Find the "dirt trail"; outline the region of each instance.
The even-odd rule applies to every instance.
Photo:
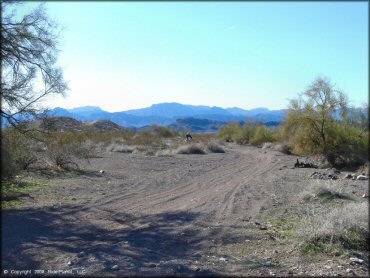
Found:
[[[194,275],[198,276],[227,274],[238,275],[270,275],[271,267],[262,265],[266,257],[278,260],[276,271],[284,274],[290,265],[301,263],[298,255],[295,259],[278,243],[269,239],[265,231],[261,230],[254,223],[270,215],[287,213],[299,203],[297,195],[304,187],[308,176],[315,169],[293,169],[296,157],[265,149],[229,145],[225,154],[181,155],[159,157],[118,153],[110,153],[91,160],[85,167],[89,174],[66,178],[56,177],[50,180],[51,185],[37,190],[32,195],[35,199],[25,199],[22,206],[15,210],[3,210],[3,269],[36,269],[55,270],[82,271],[89,275]],[[102,168],[105,172],[98,174]]]

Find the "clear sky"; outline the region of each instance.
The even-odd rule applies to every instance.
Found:
[[[54,97],[46,103],[51,108],[57,106],[68,108],[87,105],[99,106],[108,111],[118,111],[149,106],[161,102],[178,102],[186,104],[231,107],[235,106],[247,109],[262,107],[273,109],[286,108],[289,99],[294,98],[301,92],[319,75],[325,75],[348,95],[353,105],[359,105],[368,101],[368,2],[228,2],[138,2],[47,2],[46,7],[50,16],[64,27],[61,38],[59,62],[63,69],[70,88],[66,98]],[[36,3],[28,3],[29,7]]]

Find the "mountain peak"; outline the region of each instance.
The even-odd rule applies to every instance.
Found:
[[[100,107],[96,106],[83,106],[81,107],[77,107],[70,109],[67,110],[74,113],[89,112],[101,112],[103,111]]]

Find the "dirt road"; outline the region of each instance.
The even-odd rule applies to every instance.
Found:
[[[57,271],[61,274],[110,276],[151,275],[189,275],[193,276],[212,275],[289,275],[293,270],[297,274],[304,269],[302,274],[319,273],[326,275],[332,271],[319,262],[308,262],[288,245],[269,236],[269,231],[263,227],[266,220],[278,217],[292,219],[300,205],[299,193],[307,186],[308,176],[316,169],[293,169],[296,158],[268,149],[227,145],[226,153],[201,155],[147,156],[138,154],[108,153],[90,160],[84,167],[86,174],[66,177],[56,176],[48,180],[49,184],[32,192],[31,197],[24,199],[20,208],[3,210],[3,269],[36,269]]]

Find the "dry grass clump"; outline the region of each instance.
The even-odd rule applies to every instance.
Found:
[[[328,207],[326,210],[316,214],[313,210],[309,211],[302,221],[302,225],[296,230],[295,235],[300,241],[304,240],[299,247],[303,253],[320,252],[333,253],[331,252],[341,253],[344,249],[361,250],[368,250],[368,219],[368,206],[367,202],[356,203],[352,202],[350,203],[346,203],[339,207],[332,208]]]
[[[300,194],[300,198],[305,201],[316,200],[328,201],[337,199],[350,200],[352,199],[348,191],[347,193],[344,188],[339,186],[338,184],[330,180],[313,180],[308,186],[306,191],[304,191]]]
[[[211,141],[211,142],[207,144],[207,149],[209,152],[216,153],[225,153],[225,151],[223,147],[218,143],[214,141]]]
[[[263,148],[261,149],[265,149],[272,148],[273,147],[273,143],[271,142],[267,142],[263,143],[261,147]]]
[[[155,154],[155,156],[171,156],[173,155],[173,151],[169,149],[165,149],[161,150],[158,150]]]
[[[137,146],[121,145],[123,144],[112,143],[107,147],[107,151],[110,152],[114,152],[129,153],[133,153],[135,151],[136,147]]]
[[[287,144],[283,143],[277,143],[272,146],[272,149],[288,155],[292,153],[291,150],[291,149]]]
[[[189,145],[184,145],[179,147],[176,151],[177,154],[205,154],[205,153],[203,145],[199,144],[191,144]]]

